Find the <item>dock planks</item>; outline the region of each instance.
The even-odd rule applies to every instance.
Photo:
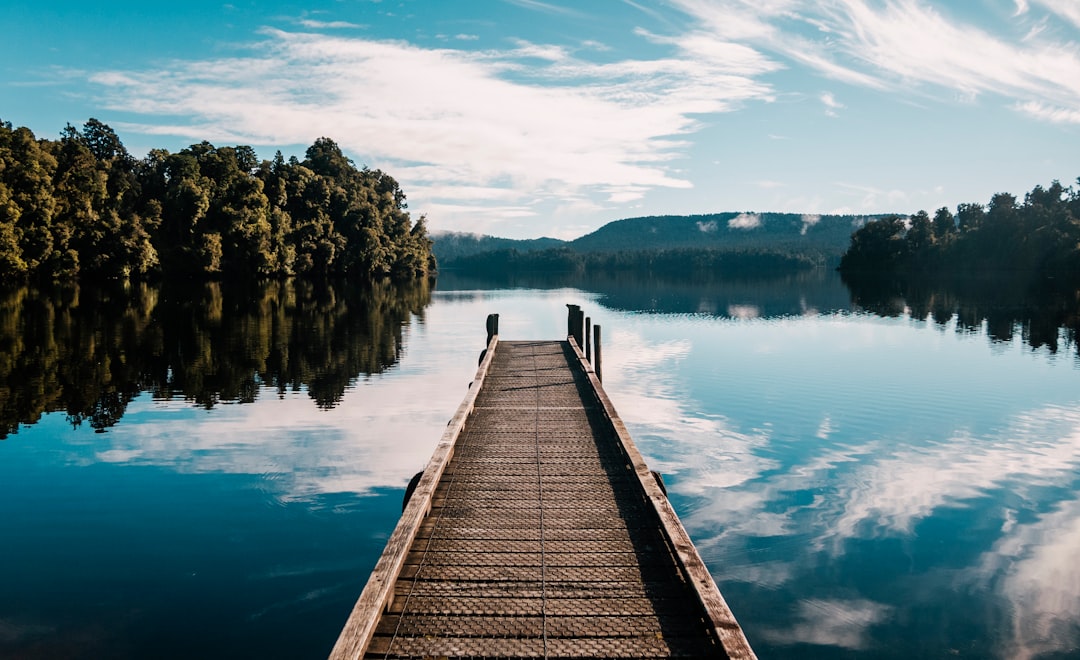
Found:
[[[471,389],[440,443],[334,649],[330,658],[579,657],[755,657],[656,481],[646,467],[575,341],[501,341],[494,335]]]

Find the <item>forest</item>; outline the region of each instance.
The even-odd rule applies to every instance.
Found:
[[[279,150],[272,160],[259,160],[250,146],[217,147],[205,141],[174,153],[155,148],[140,160],[129,153],[111,127],[92,118],[79,129],[68,124],[57,140],[39,139],[28,129],[0,121],[0,276],[3,282],[174,277],[222,278],[227,277],[337,276],[364,280],[417,278],[433,274],[435,265],[423,216],[413,223],[407,210],[405,195],[391,176],[377,169],[357,168],[332,139],[319,137],[306,151],[304,160],[284,159]]]
[[[871,275],[932,276],[1005,276],[1034,283],[1073,286],[1080,285],[1080,188],[1066,187],[1054,180],[1048,187],[1037,186],[1025,195],[1022,202],[1010,193],[996,193],[987,204],[960,203],[954,213],[947,207],[939,208],[931,218],[925,210],[905,217],[895,215],[868,222],[852,234],[850,246],[840,261],[840,270],[847,280]]]

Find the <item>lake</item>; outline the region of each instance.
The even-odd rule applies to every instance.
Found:
[[[232,287],[214,284],[11,290],[0,300],[0,658],[325,658],[399,516],[405,484],[424,465],[475,373],[487,313],[498,313],[504,339],[558,338],[565,332],[566,303],[579,304],[604,330],[604,385],[651,468],[662,472],[673,504],[760,658],[1076,658],[1080,656],[1080,319],[1076,296],[1045,296],[977,283],[944,289],[925,286],[846,287],[834,273],[819,272],[772,279],[697,283],[638,278],[506,278],[498,283],[444,275],[436,285],[356,287],[285,283]]]

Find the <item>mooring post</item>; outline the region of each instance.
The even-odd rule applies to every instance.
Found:
[[[593,366],[597,379],[602,383],[602,373],[601,364],[602,360],[601,339],[601,325],[593,325],[593,342],[594,346],[593,349],[594,357]]]
[[[489,314],[486,321],[487,337],[485,345],[489,345],[493,337],[499,333],[499,314]]]
[[[586,317],[585,320],[585,348],[584,346],[586,360],[591,363],[591,317]]]
[[[567,332],[567,337],[572,336],[577,337],[577,334],[574,329],[574,325],[576,318],[576,312],[581,309],[579,305],[567,304],[568,309]]]

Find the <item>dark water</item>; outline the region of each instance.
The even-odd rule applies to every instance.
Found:
[[[850,290],[830,273],[776,279],[699,283],[641,279],[471,281],[444,276],[436,287],[313,287],[309,285],[133,287],[108,291],[23,289],[0,295],[0,592],[0,658],[325,657],[398,517],[404,485],[425,462],[474,373],[486,313],[499,312],[504,338],[555,338],[565,329],[565,303],[581,304],[605,330],[605,384],[651,466],[663,472],[675,506],[761,658],[1080,657],[1080,368],[1077,299],[969,281],[944,288],[891,284]]]

